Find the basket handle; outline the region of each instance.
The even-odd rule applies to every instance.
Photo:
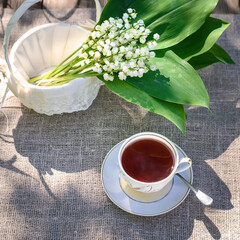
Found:
[[[101,5],[99,1],[100,0],[95,0],[96,10],[96,24],[98,22],[101,16],[101,14],[102,10]]]
[[[11,31],[15,24],[20,18],[28,8],[29,8],[36,3],[40,1],[41,0],[26,0],[17,10],[11,18],[8,23],[5,32],[3,45],[5,60],[7,65],[8,71],[9,69],[10,76],[7,73],[7,69],[6,72],[5,71],[3,75],[4,75],[3,80],[5,81],[6,85],[5,90],[3,96],[1,100],[0,107],[0,112],[1,110],[4,114],[7,120],[7,125],[8,123],[8,119],[5,113],[3,112],[2,107],[6,98],[8,90],[9,90],[8,85],[8,78],[11,77],[13,77],[13,73],[11,65],[9,59],[8,54],[8,50],[9,42]]]
[[[7,25],[5,33],[3,46],[4,50],[5,59],[9,70],[11,75],[13,76],[12,68],[9,59],[8,54],[8,50],[9,42],[11,31],[15,24],[21,17],[25,12],[26,10],[36,3],[40,1],[41,0],[27,0],[22,3],[22,4],[16,11],[9,21]],[[97,23],[100,18],[101,14],[101,5],[99,1],[100,0],[95,0],[96,8],[96,21]]]
[[[9,59],[8,54],[8,50],[9,42],[11,31],[16,22],[18,21],[28,8],[29,8],[36,3],[40,1],[41,0],[26,0],[17,10],[11,18],[8,23],[6,29],[5,33],[3,46],[4,50],[5,59],[9,70],[11,75],[12,75],[12,68]]]

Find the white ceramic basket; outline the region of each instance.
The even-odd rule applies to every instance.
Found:
[[[98,93],[101,83],[96,77],[89,77],[76,79],[65,85],[53,87],[42,87],[36,86],[27,82],[28,79],[35,76],[44,71],[57,65],[81,45],[87,38],[90,32],[82,27],[76,25],[64,23],[48,24],[37,27],[32,29],[23,35],[12,47],[9,58],[7,51],[11,29],[15,23],[27,9],[40,0],[26,0],[21,6],[10,20],[7,27],[4,42],[5,58],[9,69],[8,84],[9,89],[15,94],[26,107],[33,109],[37,112],[49,115],[74,112],[74,111],[85,110],[92,104]]]

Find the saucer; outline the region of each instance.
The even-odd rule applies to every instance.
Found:
[[[135,215],[146,216],[154,216],[163,214],[168,212],[172,210],[181,204],[187,196],[190,190],[186,185],[180,178],[175,175],[172,181],[165,188],[158,192],[154,193],[143,193],[136,191],[130,187],[120,175],[120,170],[118,162],[118,153],[122,144],[123,144],[124,140],[123,140],[112,148],[108,153],[105,158],[102,167],[101,175],[102,179],[103,187],[107,195],[113,203],[123,210],[130,213]],[[190,168],[180,174],[191,183],[193,182],[193,173],[192,168]],[[182,149],[175,144],[179,154],[180,158],[187,156]]]

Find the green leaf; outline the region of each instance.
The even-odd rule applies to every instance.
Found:
[[[115,76],[114,81],[104,81],[101,76],[100,78],[111,91],[128,101],[138,105],[144,108],[149,111],[163,116],[174,123],[184,134],[185,132],[185,113],[183,105],[176,104],[163,101],[150,96],[144,92],[137,88],[129,84],[125,81],[121,81],[116,77]]]
[[[158,71],[150,71],[144,74],[142,78],[127,78],[127,82],[143,91],[152,96],[162,100],[179,104],[197,105],[202,106],[209,108],[209,99],[208,94],[204,85],[200,77],[190,64],[183,60],[170,50],[157,50],[155,58],[151,59],[149,64],[156,64]]]
[[[161,36],[158,42],[157,50],[158,49],[166,48],[174,45],[178,43],[196,31],[202,26],[206,19],[213,10],[217,4],[218,0],[125,0],[121,1],[117,0],[110,0],[103,10],[99,23],[99,24],[110,17],[122,17],[122,14],[127,11],[129,7],[136,9],[138,15],[136,20],[140,19],[144,20],[145,24],[153,33],[159,33]]]
[[[171,50],[178,55],[178,56],[187,61],[191,58],[195,56],[199,55],[207,51],[213,46],[220,36],[226,29],[226,28],[231,24],[227,22],[222,20],[209,17],[208,17],[205,22],[200,29],[188,37],[178,44],[172,47]]]
[[[235,64],[234,62],[225,50],[220,46],[216,44],[210,49],[210,51],[209,52],[213,54],[219,61],[225,64]]]
[[[99,22],[100,23],[109,18],[110,17],[122,17],[123,13],[127,12],[128,7],[129,8],[133,8],[137,11],[138,15],[137,16],[137,20],[140,19],[144,20],[146,26],[150,24],[158,18],[179,7],[185,3],[189,1],[190,0],[154,0],[156,1],[148,0],[121,0],[121,2],[118,1],[120,0],[109,0],[107,4],[104,8]]]
[[[196,31],[202,26],[206,19],[215,7],[218,1],[216,0],[188,0],[190,1],[185,1],[185,3],[164,15],[156,20],[147,27],[154,33],[156,32],[160,34],[160,38],[156,49],[160,49],[169,47],[174,45],[178,43]]]
[[[226,64],[234,64],[234,62],[225,50],[218,45],[216,43],[210,50],[202,54],[192,58],[188,61],[189,63],[190,64],[197,70],[204,68],[214,63],[220,62]]]

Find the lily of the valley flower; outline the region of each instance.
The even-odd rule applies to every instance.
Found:
[[[153,36],[153,40],[147,41],[151,32],[149,29],[145,28],[144,21],[140,20],[132,23],[136,16],[136,10],[129,8],[126,13],[123,14],[122,18],[113,18],[111,17],[100,25],[96,25],[90,34],[88,38],[79,49],[72,54],[53,70],[46,74],[29,80],[29,82],[34,83],[38,85],[51,86],[64,84],[78,77],[85,76],[97,76],[102,75],[105,81],[113,81],[115,75],[121,80],[126,80],[127,77],[137,77],[141,78],[144,74],[150,70],[154,71],[157,69],[155,65],[148,66],[149,59],[155,57],[155,53],[153,50],[157,44],[155,40],[159,40],[159,36],[156,32]],[[78,55],[75,58],[68,62],[66,61],[76,54]]]

